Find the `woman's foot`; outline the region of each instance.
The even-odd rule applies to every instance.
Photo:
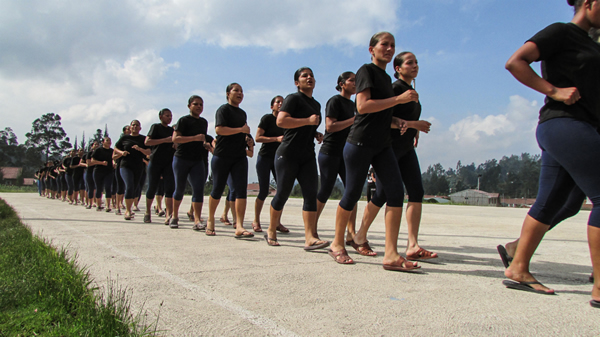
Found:
[[[522,272],[514,271],[514,266],[512,265],[504,271],[505,276],[510,279],[517,282],[529,285],[533,290],[550,294],[554,294],[554,290],[547,287],[540,283],[528,272]]]
[[[422,248],[418,246],[414,247],[406,250],[406,259],[413,261],[424,260],[430,259],[438,257],[437,253],[431,252]]]
[[[260,223],[252,223],[252,225],[254,232],[261,232],[263,231],[261,227]]]
[[[223,224],[230,226],[228,225],[232,225],[232,224],[227,217],[225,217],[221,216],[219,220],[220,222],[225,223]]]

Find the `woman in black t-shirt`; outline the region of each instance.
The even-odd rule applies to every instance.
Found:
[[[131,134],[122,136],[115,146],[113,159],[121,158],[121,168],[120,166],[121,175],[125,183],[125,202],[126,210],[124,214],[125,220],[130,220],[134,217],[131,213],[131,209],[135,199],[144,182],[142,180],[144,168],[145,170],[144,158],[150,154],[150,151],[144,143],[146,137],[140,134],[141,124],[138,120],[133,120],[130,124]]]
[[[98,142],[94,141],[90,146],[89,151],[84,155],[83,159],[85,166],[84,178],[86,185],[86,209],[90,209],[94,206],[95,190],[96,189],[93,177],[94,165],[92,162],[92,157],[93,151],[97,149],[99,146]]]
[[[106,212],[111,212],[110,203],[112,195],[113,167],[112,156],[113,158],[113,150],[111,147],[111,137],[104,137],[103,139],[102,146],[94,151],[91,158],[91,161],[94,166],[93,176],[96,189],[95,197],[96,199],[97,211],[103,210],[102,203],[102,191],[104,186],[106,202]]]
[[[283,96],[275,96],[271,102],[271,107],[272,113],[263,115],[257,128],[256,138],[256,142],[263,143],[260,149],[257,157],[256,166],[257,175],[259,186],[259,193],[255,201],[255,214],[252,226],[255,232],[262,231],[260,220],[260,216],[265,199],[269,193],[270,181],[270,171],[273,175],[273,179],[277,181],[274,163],[275,153],[280,144],[283,139],[284,130],[276,125],[276,120],[283,100]],[[278,229],[285,232],[289,230],[281,225]]]
[[[79,203],[79,197],[82,205],[84,202],[85,186],[83,182],[84,169],[85,165],[81,162],[84,154],[83,148],[80,148],[72,159],[70,163],[70,168],[73,169],[74,198],[75,206]]]
[[[317,192],[317,167],[314,149],[314,140],[321,142],[323,138],[322,134],[316,131],[321,121],[321,105],[312,97],[316,81],[312,69],[303,66],[294,73],[294,81],[299,91],[287,96],[284,101],[277,117],[277,125],[285,130],[283,139],[276,152],[275,167],[278,180],[277,185],[277,192],[271,203],[270,224],[265,238],[270,246],[279,246],[277,239],[277,228],[280,224],[283,208],[293,188],[296,178],[300,184],[304,201],[302,214],[305,228],[305,250],[311,250],[328,247],[329,242],[320,239],[317,232],[316,214],[317,208],[316,198]]]
[[[125,183],[121,175],[120,170],[120,165],[122,157],[117,157],[114,161],[116,165],[115,166],[116,189],[115,193],[116,197],[116,206],[115,215],[122,215],[121,208],[125,208],[123,204],[124,200],[125,187]],[[130,127],[131,126],[127,125],[122,128],[122,133],[120,137],[124,135],[130,135],[131,133]]]
[[[152,125],[148,133],[145,141],[145,145],[152,146],[152,152],[148,166],[148,188],[146,194],[146,212],[144,216],[144,222],[151,222],[151,210],[153,201],[161,180],[164,187],[164,192],[166,212],[166,219],[170,218],[172,211],[172,198],[175,187],[172,165],[173,157],[175,151],[172,139],[174,129],[169,125],[172,120],[172,112],[168,109],[163,109],[159,111],[159,118],[161,122]]]
[[[591,305],[600,308],[600,176],[598,172],[600,165],[600,96],[597,91],[600,86],[600,46],[587,35],[591,28],[600,28],[600,1],[590,0],[568,0],[569,4],[575,7],[575,14],[570,23],[554,23],[536,34],[515,52],[506,63],[506,67],[517,80],[529,87],[546,95],[545,104],[540,110],[540,117],[535,136],[542,151],[539,191],[535,202],[524,221],[519,242],[512,262],[505,272],[505,276],[513,280],[502,282],[506,287],[546,294],[555,293],[537,281],[529,271],[531,257],[562,206],[566,203],[570,191],[579,188],[594,204],[589,217],[587,231],[594,276]],[[531,67],[531,62],[542,61],[542,78]]]
[[[414,101],[403,104],[395,105],[393,116],[406,121],[407,131],[402,135],[398,129],[391,129],[392,146],[401,174],[403,182],[409,197],[406,212],[408,238],[407,243],[406,257],[410,260],[421,260],[437,258],[437,254],[421,248],[418,244],[418,235],[422,210],[422,202],[424,193],[419,162],[415,149],[420,131],[428,134],[430,127],[430,122],[419,120],[421,113],[421,105],[419,101]],[[416,78],[419,68],[417,60],[414,54],[410,52],[401,52],[394,58],[394,68],[397,81],[392,84],[394,94],[399,95],[414,89],[411,85]],[[363,218],[362,223],[366,231],[374,220],[379,210],[387,199],[382,185],[376,180],[376,191],[372,198],[368,207],[373,212],[368,212]],[[358,245],[354,242],[349,242],[357,249]]]
[[[363,65],[356,74],[357,97],[356,102],[358,112],[344,148],[344,158],[346,166],[346,188],[337,210],[335,238],[329,253],[337,263],[347,264],[355,262],[347,255],[344,244],[345,229],[352,210],[360,198],[370,165],[372,165],[385,191],[387,198],[387,207],[385,220],[386,230],[385,253],[383,259],[383,268],[387,270],[400,271],[412,270],[421,267],[414,263],[410,262],[398,254],[397,245],[404,194],[400,171],[397,165],[389,165],[396,161],[391,145],[390,127],[406,129],[406,122],[393,116],[392,108],[396,105],[418,100],[418,94],[412,89],[400,95],[394,95],[390,76],[385,71],[387,64],[393,60],[395,49],[395,40],[392,34],[383,31],[374,35],[371,39],[369,47],[372,63]],[[357,246],[368,248],[366,226],[362,226],[353,239]],[[367,206],[365,213],[374,211]]]
[[[237,225],[235,233],[235,238],[250,238],[255,236],[244,229],[243,224],[246,208],[248,163],[246,155],[246,135],[251,132],[246,122],[247,118],[246,112],[238,107],[244,98],[242,87],[236,83],[230,83],[226,89],[227,103],[218,108],[215,115],[215,131],[217,135],[216,145],[211,163],[211,169],[213,176],[213,187],[209,200],[209,212],[206,231],[214,235],[215,213],[230,174],[232,178],[233,188],[235,192],[235,208]]]
[[[350,128],[354,122],[356,106],[351,97],[356,93],[355,76],[353,72],[348,71],[343,73],[338,77],[336,89],[341,93],[330,98],[326,105],[326,114],[325,123],[326,131],[318,157],[321,183],[319,191],[317,195],[317,223],[328,199],[333,191],[339,175],[344,185],[346,184],[346,170],[343,158],[343,151]],[[355,234],[356,210],[355,205],[347,227],[347,242],[352,240]]]
[[[177,146],[172,165],[174,175],[175,189],[173,196],[173,212],[171,218],[167,217],[170,228],[178,228],[178,215],[187,181],[189,180],[192,187],[192,206],[194,209],[194,230],[202,230],[207,228],[200,221],[203,199],[204,187],[206,176],[206,171],[207,151],[204,146],[208,124],[206,120],[199,115],[203,112],[204,101],[200,96],[192,95],[188,101],[189,115],[181,117],[175,125],[172,140]]]

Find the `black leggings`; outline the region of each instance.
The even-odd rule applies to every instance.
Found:
[[[554,118],[538,125],[536,135],[539,145],[542,150],[542,162],[539,181],[539,189],[536,201],[528,213],[531,217],[544,224],[551,225],[559,220],[559,212],[569,202],[569,198],[575,198],[570,203],[575,204],[579,202],[577,188],[589,197],[593,205],[588,221],[588,225],[600,228],[600,176],[597,171],[600,166],[600,135],[595,127],[588,123],[570,118]]]
[[[259,186],[259,193],[257,199],[264,201],[269,194],[270,180],[270,172],[272,173],[275,181],[277,181],[277,178],[274,161],[274,157],[257,155],[256,168]]]
[[[133,199],[137,196],[138,188],[141,189],[140,185],[143,184],[142,177],[143,167],[136,168],[136,169],[121,167],[120,170],[121,175],[125,183],[125,199]]]
[[[321,185],[317,197],[318,201],[322,203],[326,203],[330,196],[337,180],[337,176],[339,175],[345,187],[346,184],[346,170],[343,157],[337,156],[333,156],[322,153],[319,153],[318,158]]]
[[[117,181],[116,188],[116,194],[121,195],[123,195],[125,192],[125,183],[121,175],[120,166],[115,170],[116,183]]]
[[[110,199],[112,195],[112,190],[113,174],[112,170],[94,169],[93,173],[93,177],[96,188],[95,198],[102,198],[102,191],[104,187],[105,194],[107,199]]]
[[[297,179],[302,191],[302,195],[304,200],[303,207],[303,211],[317,211],[317,180],[318,178],[316,161],[314,151],[310,151],[301,155],[294,153],[289,155],[276,152],[275,168],[278,179],[277,188],[277,192],[270,205],[277,211],[281,211],[285,205],[291,193],[294,186],[294,181]]]
[[[247,195],[248,160],[247,162],[247,156],[234,158],[213,156],[211,163],[211,167],[213,176],[213,188],[211,192],[211,197],[214,199],[220,199],[227,183],[228,176],[231,174],[232,178],[232,186],[235,193],[233,197],[237,199],[246,199]]]
[[[358,146],[347,142],[344,148],[344,159],[346,166],[346,186],[343,197],[339,204],[345,211],[352,211],[361,196],[369,170],[371,164],[377,173],[377,180],[385,191],[388,206],[393,207],[402,207],[404,195],[400,170],[396,162],[395,156],[391,147],[387,147],[381,149],[364,146]]]
[[[156,192],[159,186],[162,181],[164,188],[163,196],[164,195],[168,198],[172,198],[175,188],[175,182],[174,178],[172,161],[166,161],[158,163],[154,160],[149,162],[148,169],[148,188],[146,192],[146,199],[154,199]]]
[[[175,190],[173,194],[173,198],[180,202],[183,198],[186,185],[186,181],[189,181],[192,188],[192,202],[203,202],[204,191],[204,187],[206,179],[206,174],[205,170],[206,166],[203,160],[190,160],[175,156],[172,165],[175,182]]]
[[[409,197],[407,201],[412,202],[422,203],[424,192],[419,161],[414,149],[403,154],[399,153],[395,154],[398,166],[400,170],[403,182]],[[371,202],[378,207],[382,207],[386,201],[387,198],[376,172],[376,189],[375,194],[371,197]]]

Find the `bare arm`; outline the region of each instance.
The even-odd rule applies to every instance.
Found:
[[[137,145],[133,145],[132,148],[142,153],[146,156],[149,156],[151,153],[151,149],[147,149],[141,148],[141,147]]]
[[[273,137],[268,137],[264,136],[265,130],[261,128],[257,128],[256,138],[256,142],[265,143],[280,142],[283,140],[283,136]]]
[[[427,121],[421,120],[417,121],[406,121],[407,125],[408,128],[412,128],[422,132],[428,133],[430,130],[431,123]]]
[[[91,158],[91,161],[92,165],[99,165],[106,166],[109,164],[105,161],[100,161],[96,160],[93,158]]]
[[[204,142],[205,140],[205,135],[203,134],[199,134],[192,136],[182,136],[180,131],[174,131],[172,138],[172,142],[177,144],[181,144],[186,143],[197,141]]]
[[[147,136],[144,143],[147,146],[152,146],[159,145],[165,143],[172,143],[173,141],[172,137],[167,137],[159,139],[153,139]]]
[[[242,133],[248,134],[250,133],[250,129],[248,125],[246,123],[244,126],[237,128],[233,128],[225,126],[216,126],[214,131],[218,134],[216,135],[227,136]]]
[[[325,122],[326,131],[330,133],[332,133],[340,131],[345,129],[349,127],[354,123],[355,117],[354,115],[353,117],[346,120],[340,121],[339,121],[335,118],[330,117],[326,117]]]
[[[539,50],[536,44],[532,42],[527,42],[522,46],[510,57],[505,66],[508,71],[520,82],[529,87],[555,100],[570,105],[575,103],[580,99],[580,95],[576,87],[564,88],[558,88],[539,76],[530,66],[531,63],[539,59],[540,55]]]
[[[371,93],[370,89],[366,89],[356,95],[356,101],[357,109],[360,114],[375,113],[392,107],[398,104],[402,104],[407,103],[413,101],[418,101],[418,94],[413,90],[408,90],[400,95],[384,99],[371,99]]]
[[[276,123],[279,127],[286,129],[292,129],[301,127],[309,125],[318,125],[320,121],[319,115],[314,114],[307,118],[294,118],[288,113],[284,111],[280,111],[277,118]]]

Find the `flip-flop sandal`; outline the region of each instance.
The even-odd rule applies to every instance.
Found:
[[[383,264],[383,268],[386,270],[393,271],[398,271],[407,272],[422,268],[421,267],[411,262],[400,256],[398,260],[395,262],[391,264]],[[412,267],[409,266],[409,264],[412,264]]]
[[[278,231],[282,233],[289,233],[290,231],[290,230],[281,224],[279,224],[276,229]]]
[[[254,233],[255,232],[261,232],[263,231],[261,227],[262,226],[258,224],[254,224],[254,222],[252,225]]]
[[[161,217],[165,216],[165,211],[160,211],[158,214],[159,217]]]
[[[210,236],[216,236],[216,233],[214,229],[210,229],[207,227],[205,231],[205,235]]]
[[[169,227],[172,229],[178,229],[178,219],[174,218],[171,218],[169,223]]]
[[[346,250],[344,249],[341,250],[336,252],[330,249],[328,249],[328,255],[330,255],[337,263],[342,264],[353,264],[355,263],[352,258],[350,258]]]
[[[506,269],[507,268],[508,268],[513,259],[511,256],[509,256],[504,246],[502,245],[498,245],[497,248],[497,250],[501,258],[502,262]]]
[[[151,218],[150,214],[145,214],[144,217],[143,222],[146,223],[151,223],[152,221],[151,222]]]
[[[233,224],[227,219],[222,218],[224,217],[220,217],[219,221],[223,223],[228,226],[230,226]]]
[[[276,239],[269,238],[268,235],[265,234],[264,237],[268,245],[271,246],[279,247],[281,245],[277,242],[279,241]]]
[[[530,286],[534,284],[540,284],[541,286],[541,283],[536,281],[534,282],[519,282],[508,280],[503,280],[502,282],[507,288],[511,289],[524,291],[547,295],[555,295],[555,293],[553,292],[548,292],[541,290],[534,289],[534,288]]]
[[[592,307],[596,308],[600,308],[600,301],[597,301],[592,299],[590,302],[589,302]]]
[[[330,245],[330,242],[318,239],[310,245],[303,248],[306,251],[310,251],[327,247]],[[322,243],[318,244],[319,241],[323,241]]]
[[[195,225],[191,228],[194,230],[197,231],[202,231],[206,230],[206,227],[208,227],[204,224],[194,224]]]
[[[187,214],[189,221],[194,221],[194,215],[189,213],[190,212],[185,213]]]
[[[407,255],[406,258],[407,260],[414,261],[425,260],[439,257],[437,255],[437,254],[426,250],[422,248],[421,247],[418,251],[410,255]]]
[[[377,255],[377,253],[373,251],[368,242],[368,241],[362,244],[358,244],[353,240],[349,241],[347,241],[347,245],[348,244],[354,248],[360,255],[367,256],[372,256],[372,257]]]
[[[237,239],[248,238],[250,238],[254,237],[254,234],[247,231],[243,231],[242,234],[233,236]]]

